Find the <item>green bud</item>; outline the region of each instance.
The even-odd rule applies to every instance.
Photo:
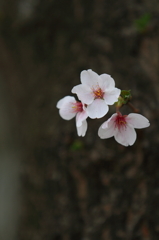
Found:
[[[131,90],[121,90],[121,95],[120,95],[123,99],[123,104],[127,104],[128,102],[129,101],[130,101],[132,97],[131,92]]]
[[[118,100],[115,104],[116,107],[119,108],[128,103],[128,101],[130,101],[132,97],[131,94],[131,90],[121,90],[121,93],[118,99]]]

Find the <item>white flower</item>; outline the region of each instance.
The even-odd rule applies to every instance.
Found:
[[[99,137],[103,139],[109,138],[113,136],[117,142],[125,146],[133,145],[136,139],[136,130],[135,132],[134,128],[139,128],[137,129],[149,127],[150,124],[147,118],[139,114],[133,113],[128,114],[130,115],[123,115],[120,113],[117,113],[113,114],[111,118],[110,118],[99,127],[98,133]]]
[[[59,108],[59,113],[62,118],[66,120],[69,120],[76,116],[76,122],[77,132],[79,136],[85,136],[85,135],[87,128],[87,124],[86,119],[88,116],[85,110],[84,109],[84,105],[80,102],[76,101],[74,97],[70,96],[67,96],[58,101],[57,106],[58,110]]]
[[[89,117],[93,119],[96,118],[100,118],[102,117],[107,113],[109,109],[108,105],[112,105],[117,101],[121,91],[120,89],[115,88],[115,84],[114,80],[110,75],[106,74],[99,75],[93,71],[91,70],[85,70],[81,72],[81,83],[83,83],[78,85],[74,87],[73,86],[72,93],[76,93],[78,97],[81,101],[82,102],[87,105],[86,111]]]

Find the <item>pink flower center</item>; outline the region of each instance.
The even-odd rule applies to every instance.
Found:
[[[127,123],[125,117],[126,119],[126,115],[121,115],[120,113],[116,116],[115,123],[115,127],[116,127],[120,130],[124,128],[126,128]]]
[[[83,106],[81,102],[75,102],[77,103],[73,103],[72,106],[73,112],[82,112],[83,110]]]
[[[104,93],[100,87],[98,85],[98,88],[96,89],[93,88],[93,92],[95,100],[96,99],[103,99],[104,97]]]

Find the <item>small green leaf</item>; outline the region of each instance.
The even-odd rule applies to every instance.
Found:
[[[79,150],[81,150],[83,147],[83,142],[79,140],[76,140],[71,144],[70,149],[74,151]]]
[[[143,15],[139,18],[134,21],[134,23],[136,27],[139,32],[144,32],[149,24],[151,19],[151,15],[148,13],[147,13]]]

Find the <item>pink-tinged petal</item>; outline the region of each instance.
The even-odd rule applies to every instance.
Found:
[[[74,97],[70,96],[65,96],[64,98],[60,99],[57,103],[56,107],[60,109],[64,103],[65,104],[72,102],[72,103],[76,103],[76,101]]]
[[[75,117],[76,113],[72,107],[72,105],[73,107],[75,102],[76,104],[76,102],[75,98],[70,96],[67,96],[63,98],[64,99],[59,100],[57,104],[57,108],[61,109],[59,111],[60,116],[64,119],[67,120],[73,119],[71,118]]]
[[[97,85],[98,84],[99,76],[99,75],[90,69],[89,70],[85,70],[81,72],[81,77],[80,75],[81,81],[82,84],[87,86],[91,88],[92,90],[92,87]]]
[[[70,120],[75,117],[76,113],[75,112],[71,112],[71,110],[72,110],[70,106],[66,106],[62,107],[59,111],[60,116],[64,119],[66,120]]]
[[[126,118],[126,120],[128,124],[133,126],[135,128],[142,129],[140,128],[145,128],[149,126],[150,126],[149,120],[140,114],[134,113],[130,113]]]
[[[110,75],[106,74],[102,74],[98,77],[100,77],[99,81],[99,85],[104,92],[107,91],[113,90],[115,86],[115,82],[114,80]]]
[[[87,121],[85,120],[81,123],[83,124],[79,127],[77,127],[77,131],[79,137],[80,136],[84,137],[86,133],[87,129]]]
[[[117,88],[115,88],[111,91],[105,92],[104,97],[104,101],[105,99],[106,104],[111,105],[112,105],[116,102],[118,101],[118,97],[120,96],[121,90]]]
[[[107,121],[103,123],[101,127],[104,129],[110,127],[114,127],[115,129],[115,121],[117,114],[118,113],[114,113]]]
[[[127,125],[125,128],[118,130],[117,128],[114,135],[116,141],[122,145],[126,146],[133,145],[136,140],[136,133],[134,129],[134,128],[131,127]]]
[[[98,131],[98,136],[102,139],[106,139],[111,137],[114,136],[114,126],[112,125],[109,127],[108,128],[108,124],[109,126],[108,121],[107,121],[103,124],[106,126],[106,122],[107,122],[107,128],[103,128],[103,126],[101,125]]]
[[[86,112],[87,111],[81,111],[83,112],[78,112],[76,116],[76,126],[79,127],[81,126],[83,121],[86,120],[86,119],[88,116]]]
[[[115,140],[120,144],[124,146],[128,146],[128,144],[123,133],[124,132],[118,132],[120,131],[116,130],[114,136]]]
[[[74,87],[73,88],[71,92],[77,94],[78,97],[80,101],[81,101],[86,104],[91,104],[93,102],[94,98],[92,91],[88,88],[86,88],[88,87],[81,84],[79,85],[78,85]]]
[[[104,100],[100,99],[95,99],[92,104],[88,105],[86,109],[86,111],[89,117],[93,119],[96,118],[100,118],[104,116],[108,112],[108,108],[109,109],[107,104],[106,104]]]

